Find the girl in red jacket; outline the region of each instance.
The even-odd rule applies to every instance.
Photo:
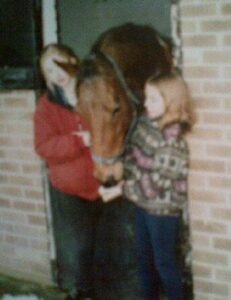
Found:
[[[92,271],[95,230],[101,207],[98,191],[99,183],[93,175],[93,164],[89,148],[90,140],[89,129],[86,123],[78,113],[74,111],[78,101],[75,91],[77,73],[79,64],[79,60],[72,50],[63,45],[49,44],[41,53],[40,62],[42,73],[46,82],[47,90],[40,100],[34,116],[35,140],[35,149],[41,158],[46,162],[50,184],[51,205],[57,256],[58,283],[61,288],[67,290],[68,294],[67,299],[82,299],[82,297],[88,297],[93,285]]]

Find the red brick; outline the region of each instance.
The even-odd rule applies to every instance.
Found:
[[[208,233],[203,234],[199,234],[194,232],[192,234],[192,240],[193,246],[195,249],[200,248],[206,248],[211,244],[210,239],[211,241],[211,237],[207,235],[206,234]]]
[[[231,46],[231,35],[225,35],[223,41],[223,45],[226,46]]]
[[[28,174],[33,174],[37,175],[41,173],[41,165],[38,163],[27,163],[29,164],[24,164],[22,165],[23,173]]]
[[[15,201],[12,206],[16,209],[21,210],[26,212],[28,211],[32,212],[36,211],[36,207],[34,203],[31,203],[23,201]]]
[[[219,238],[215,238],[214,241],[214,245],[215,249],[219,249],[221,250],[230,252],[231,250],[231,239]]]
[[[24,191],[26,198],[33,200],[39,200],[44,199],[43,191],[41,190],[36,190],[32,189],[28,190],[30,189],[25,189]]]
[[[10,162],[2,161],[4,162],[0,162],[0,170],[4,172],[6,171],[7,172],[18,172],[20,171],[20,167],[19,163],[15,162]]]
[[[183,43],[184,47],[197,47],[201,48],[208,47],[215,47],[217,44],[217,39],[215,36],[209,35],[211,36],[202,35],[198,35],[194,36],[194,35],[192,36],[185,36],[183,39]]]
[[[199,78],[217,78],[219,74],[219,73],[216,67],[200,66],[188,66],[184,68],[184,75],[189,79],[194,78],[198,79]]]
[[[231,146],[223,145],[211,144],[210,144],[206,145],[206,147],[208,156],[212,156],[226,158],[230,158],[231,156]]]
[[[203,159],[203,160],[198,159],[194,159],[193,161],[192,159],[190,166],[192,170],[202,171],[204,172],[208,172],[223,173],[225,170],[225,164],[223,161],[215,160],[216,159],[211,160],[207,160]]]
[[[194,298],[192,299],[197,300],[211,300],[211,297],[209,296],[207,296],[196,291],[195,290],[193,296]]]
[[[229,292],[229,289],[227,285],[210,281],[196,280],[194,282],[196,290],[199,292],[201,291],[201,292],[214,295],[227,296],[228,296]]]
[[[191,160],[196,158],[198,158],[196,157],[201,158],[205,156],[205,148],[200,139],[196,140],[196,135],[192,134],[194,135],[190,137],[189,144],[190,148]],[[195,137],[195,142],[194,140]]]
[[[30,225],[20,224],[18,224],[13,226],[13,231],[15,235],[19,236],[23,236],[28,238],[39,238],[41,235],[38,228]]]
[[[191,197],[193,201],[198,201],[203,203],[203,202],[212,204],[216,204],[221,203],[221,202],[223,199],[223,195],[219,192],[212,191],[209,189],[210,190],[206,190],[203,188],[200,189],[196,186],[190,188],[190,199]]]
[[[209,93],[222,94],[226,95],[230,93],[231,93],[231,81],[229,82],[216,82],[212,81],[214,82],[207,82],[203,84],[203,90],[205,93]],[[231,60],[231,55],[230,58]]]
[[[191,186],[193,190],[193,187],[196,187],[200,189],[202,187],[204,188],[206,184],[206,179],[204,175],[202,174],[200,174],[196,173],[196,174],[190,171],[189,174],[189,186],[191,191]]]
[[[41,203],[36,204],[36,211],[39,212],[46,214],[44,213],[46,213],[46,209],[45,202]]]
[[[229,208],[223,207],[225,208],[217,208],[215,209],[211,208],[211,214],[214,219],[219,220],[225,221],[229,222],[231,219],[231,209]]]
[[[48,242],[43,240],[37,239],[31,239],[30,242],[31,249],[32,248],[37,250],[46,251],[48,250]]]
[[[194,102],[193,102],[196,109],[197,110],[206,110],[213,111],[211,110],[217,111],[218,109],[222,109],[223,101],[223,99],[221,99],[220,95],[216,97],[217,96],[205,95],[198,97],[194,97]]]
[[[29,224],[34,225],[40,226],[44,226],[46,225],[46,221],[45,216],[32,215],[28,215],[27,218],[28,218]]]
[[[226,4],[222,4],[221,8],[221,12],[225,15],[231,15],[231,4],[229,3],[224,3]]]
[[[203,123],[206,124],[213,124],[218,126],[227,125],[231,125],[231,113],[227,112],[228,113],[216,113],[204,112],[202,115],[203,119]]]
[[[31,177],[29,177],[21,175],[22,176],[18,175],[12,176],[14,175],[9,175],[9,180],[12,185],[25,186],[32,186],[33,184],[33,178]]]
[[[8,134],[27,134],[31,136],[31,138],[33,133],[32,130],[32,126],[30,124],[24,123],[25,124],[21,123],[17,124],[9,123],[11,124],[7,124],[6,126]]]
[[[0,227],[2,232],[9,232],[9,233],[13,232],[13,228],[12,224],[1,222],[0,223]]]
[[[6,199],[5,199],[0,196],[0,207],[2,208],[3,207],[8,208],[12,205],[11,204],[10,200]]]
[[[224,270],[218,269],[220,270],[216,270],[215,276],[218,281],[221,281],[230,283],[231,279],[231,271],[229,270]]]
[[[194,276],[204,278],[212,278],[212,271],[211,267],[195,264],[193,266],[193,272]]]
[[[28,108],[26,107],[31,107],[30,103],[31,101],[32,100],[24,97],[6,97],[4,103],[4,107],[14,109],[14,110],[18,108],[22,109],[24,110]]]
[[[227,176],[219,176],[214,177],[210,177],[209,180],[209,186],[212,188],[218,188],[222,189],[222,191],[228,190],[231,186],[231,178]]]
[[[182,20],[181,25],[182,31],[182,35],[189,33],[195,32],[193,33],[197,32],[197,24],[193,21],[192,21],[185,19],[186,20]]]
[[[195,218],[196,220],[200,218],[201,219],[207,219],[207,217],[209,214],[209,209],[207,205],[202,202],[195,202],[193,198],[192,200],[190,196],[189,197],[189,211],[191,222],[193,222]],[[201,234],[204,232],[196,232]],[[193,228],[192,228],[193,230],[195,229]]]
[[[26,238],[13,235],[8,234],[5,236],[5,240],[7,243],[14,244],[16,246],[20,247],[24,247],[24,248],[28,247],[28,240]]]
[[[216,7],[215,5],[211,3],[207,4],[188,4],[187,2],[187,5],[181,5],[181,16],[182,14],[183,18],[190,17],[198,18],[206,16],[210,16],[215,15],[216,11]]]
[[[221,32],[230,31],[231,25],[231,21],[229,20],[211,20],[206,21],[202,21],[201,27],[202,31],[207,32],[214,32],[212,33]]]
[[[227,227],[223,224],[218,222],[212,221],[192,220],[192,226],[193,230],[201,232],[206,232],[210,233],[223,234],[227,232]]]
[[[193,133],[194,133],[192,137],[195,137],[195,139],[202,139],[204,141],[208,141],[215,140],[217,141],[222,139],[223,137],[223,129],[213,128],[207,129],[209,128],[203,127],[196,127],[193,129]],[[208,147],[208,145],[205,146]]]
[[[26,220],[26,215],[19,211],[6,210],[1,212],[0,211],[1,220],[2,222],[6,222],[12,224],[25,224]]]
[[[1,186],[0,184],[0,193],[1,197],[3,195],[11,196],[22,197],[22,191],[20,187],[15,187]]]
[[[219,254],[207,251],[195,250],[194,249],[193,254],[194,262],[199,264],[199,262],[205,263],[214,266],[226,266],[228,262],[228,258],[227,255]]]
[[[223,102],[223,106],[225,110],[231,110],[231,103],[230,99],[225,99],[221,102]]]

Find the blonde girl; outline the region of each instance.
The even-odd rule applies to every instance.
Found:
[[[145,84],[145,115],[140,118],[132,137],[129,154],[125,162],[125,175],[124,192],[127,198],[136,204],[137,210],[136,222],[138,263],[142,290],[142,299],[158,299],[158,279],[159,277],[169,300],[184,300],[182,277],[176,259],[176,243],[179,232],[179,225],[181,217],[187,214],[187,181],[189,162],[189,154],[187,142],[184,137],[191,129],[194,122],[194,118],[189,91],[182,77],[175,69],[171,73],[150,77]]]

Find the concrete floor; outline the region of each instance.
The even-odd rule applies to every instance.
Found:
[[[62,293],[56,288],[49,287],[26,281],[13,278],[0,274],[0,300],[9,300],[13,299],[22,300],[58,300],[63,300],[65,296],[64,293]]]

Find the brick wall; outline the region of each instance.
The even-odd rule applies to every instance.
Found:
[[[0,272],[22,278],[31,279],[42,282],[50,282],[50,267],[48,251],[48,240],[44,196],[43,194],[41,172],[41,164],[33,149],[33,125],[32,118],[35,107],[35,93],[31,91],[0,92]]]
[[[230,285],[231,277],[231,4],[230,0],[180,0],[181,14],[181,24],[183,48],[183,69],[185,77],[191,89],[196,109],[198,120],[194,133],[190,138],[191,154],[192,159],[190,179],[190,206],[192,230],[193,250],[194,291],[196,300],[206,300],[231,299],[231,289]]]

